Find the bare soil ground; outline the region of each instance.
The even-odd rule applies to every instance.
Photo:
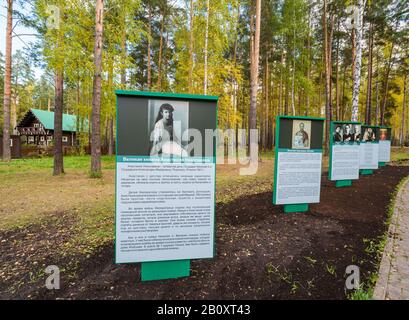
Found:
[[[346,266],[353,264],[359,266],[363,279],[376,270],[378,253],[373,246],[386,231],[385,223],[392,194],[399,182],[409,174],[409,167],[400,165],[384,167],[371,176],[364,176],[350,188],[338,189],[323,176],[321,203],[312,206],[308,214],[283,214],[283,207],[271,205],[271,162],[267,162],[262,167],[261,176],[238,183],[222,182],[217,192],[228,195],[228,200],[219,201],[216,210],[217,226],[216,259],[192,261],[190,278],[140,283],[140,264],[114,265],[114,245],[111,238],[103,236],[104,241],[95,241],[92,247],[77,234],[85,231],[79,228],[84,217],[72,210],[58,210],[48,214],[46,222],[28,224],[19,228],[0,230],[0,298],[5,299],[194,299],[346,299],[344,287]],[[44,288],[46,275],[43,268],[48,265],[58,265],[61,270],[61,289],[53,291]],[[112,213],[109,209],[92,231],[93,235],[100,229],[113,231]],[[245,187],[251,189],[253,194],[244,193]]]

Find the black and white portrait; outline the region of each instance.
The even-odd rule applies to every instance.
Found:
[[[188,156],[186,149],[188,142],[183,140],[183,134],[189,127],[188,121],[189,117],[189,103],[183,101],[149,100],[149,125],[148,127],[150,139],[150,156]]]
[[[343,142],[346,143],[351,143],[355,141],[355,138],[353,126],[352,124],[344,124],[343,127]]]
[[[333,142],[338,143],[343,142],[343,132],[342,125],[335,125],[333,135]]]

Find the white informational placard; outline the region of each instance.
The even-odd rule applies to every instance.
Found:
[[[276,204],[279,205],[309,203],[320,203],[321,172],[322,168],[322,152],[304,151],[300,151],[298,150],[293,152],[289,151],[285,152],[279,152],[278,155],[277,176],[276,181]]]
[[[379,143],[379,162],[390,162],[391,152],[391,141],[389,140],[380,140]]]
[[[379,163],[379,145],[380,144],[376,143],[366,142],[368,143],[361,143],[360,146],[360,169],[378,169]]]
[[[210,258],[214,257],[214,243],[215,163],[147,163],[118,162],[116,182],[117,186],[116,219],[116,262],[121,263]]]
[[[332,146],[331,181],[346,180],[354,180],[359,179],[360,161],[360,146],[356,144],[338,144]]]

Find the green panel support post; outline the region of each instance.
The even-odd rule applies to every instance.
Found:
[[[352,180],[340,180],[336,181],[336,188],[348,187],[352,186]]]
[[[361,175],[372,175],[374,173],[373,170],[369,169],[362,169],[361,171]]]
[[[141,263],[141,280],[144,281],[162,280],[167,279],[171,279],[183,277],[188,277],[190,274],[190,260],[176,260],[172,261],[145,262]]]
[[[287,213],[298,213],[307,212],[309,209],[309,205],[307,204],[291,204],[289,205],[284,205],[284,212]]]

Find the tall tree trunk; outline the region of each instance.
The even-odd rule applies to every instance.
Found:
[[[54,120],[54,168],[53,175],[59,175],[64,173],[63,158],[62,135],[63,106],[63,69],[57,67],[55,78],[55,97]]]
[[[340,115],[340,92],[339,75],[340,71],[339,64],[340,41],[340,37],[338,36],[337,40],[336,59],[336,95],[335,99],[336,111],[336,121],[340,121],[341,116]],[[338,17],[337,29],[337,33],[339,33],[340,27],[340,20]]]
[[[392,45],[388,62],[385,78],[384,90],[381,107],[380,124],[383,125],[385,124],[385,116],[387,100],[389,89],[389,82],[390,72],[392,68],[393,63],[393,59],[394,43],[392,43]]]
[[[108,151],[108,155],[111,156],[113,155],[114,144],[113,127],[113,123],[114,123],[113,119],[115,112],[111,112],[113,113],[109,115],[107,122],[107,133]],[[113,80],[114,74],[114,67],[113,60],[110,64],[109,68],[108,77],[108,86],[112,91],[114,88]],[[122,83],[122,78],[121,81]]]
[[[355,23],[356,29],[356,55],[355,62],[353,67],[354,73],[353,80],[352,103],[352,110],[351,121],[357,122],[359,118],[359,101],[360,89],[362,62],[363,28],[364,0],[358,0],[358,18]]]
[[[147,58],[147,87],[148,91],[151,90],[151,84],[152,80],[151,73],[151,51],[152,31],[152,25],[151,27],[152,19],[152,10],[150,2],[148,5],[148,39]]]
[[[372,95],[372,91],[373,59],[373,34],[374,28],[373,23],[370,23],[369,34],[369,45],[368,66],[368,78],[367,91],[366,106],[365,119],[365,123],[369,125],[371,124]]]
[[[249,124],[249,129],[257,129],[257,102],[258,80],[259,54],[260,32],[261,8],[261,0],[256,0],[256,18],[253,47],[251,59],[251,65],[250,70],[251,68],[250,80],[251,84],[250,101]]]
[[[307,41],[308,55],[307,60],[308,58],[307,65],[307,80],[309,84],[311,80],[311,69],[312,61],[311,63],[312,56],[311,35],[311,14],[312,6],[309,7],[308,22],[308,30]],[[310,112],[310,94],[308,91],[306,94],[306,105],[305,116],[308,116]]]
[[[10,135],[10,116],[11,94],[11,81],[12,47],[12,27],[13,19],[12,15],[13,13],[13,0],[7,0],[7,19],[6,42],[5,71],[4,86],[4,94],[3,111],[4,115],[3,134],[3,161],[11,161]]]
[[[92,110],[92,126],[91,149],[91,176],[99,177],[101,171],[101,148],[100,125],[101,101],[101,88],[102,58],[103,36],[103,22],[104,0],[96,0],[95,38],[94,51],[94,78],[93,87]]]
[[[193,62],[194,56],[193,57],[194,43],[194,5],[193,0],[190,0],[190,31],[189,29],[190,34],[189,53],[189,68],[188,83],[188,87],[189,93],[192,93],[193,87],[193,72],[194,60]]]
[[[210,8],[210,0],[207,0],[206,6],[207,10],[206,21],[205,40],[204,57],[204,95],[207,95],[208,81],[208,44],[209,28]]]
[[[160,42],[159,49],[158,66],[158,70],[157,87],[157,91],[161,92],[161,88],[162,82],[161,84],[162,76],[162,61],[163,41],[163,37],[165,21],[165,13],[166,15],[165,9],[163,9],[162,16],[161,26],[160,33]]]
[[[329,151],[330,123],[332,119],[331,96],[331,72],[332,66],[331,62],[332,36],[332,31],[330,31],[330,35],[328,34],[327,13],[328,13],[327,0],[324,0],[323,17],[324,46],[325,72],[325,93],[326,101],[325,105],[326,115],[325,143],[326,148],[324,149],[327,155]],[[334,21],[334,17],[331,15],[331,30],[333,30]]]
[[[126,69],[125,64],[124,66],[127,57],[126,44],[126,21],[124,21],[123,22],[124,24],[121,37],[121,51],[123,62],[122,60],[121,71],[121,89],[126,89]],[[125,13],[124,15],[124,20],[125,20]]]
[[[292,81],[291,96],[291,100],[293,115],[294,116],[296,115],[295,106],[295,83],[296,55],[296,31],[294,27],[293,34],[293,56],[292,75]],[[295,9],[294,7],[293,14],[293,24],[295,27]]]
[[[280,83],[279,88],[280,86],[279,93],[278,110],[278,115],[281,115],[283,112],[283,76],[283,72],[280,72]],[[284,65],[284,54],[282,51],[281,58],[281,66]]]
[[[406,113],[407,95],[407,89],[408,91],[407,84],[407,75],[405,75],[404,80],[404,86],[403,93],[404,91],[402,110],[402,121],[401,128],[400,141],[400,145],[401,147],[404,146],[405,142],[405,135],[406,129],[405,131],[406,121]]]
[[[264,128],[264,136],[263,147],[266,152],[267,149],[268,129],[269,124],[268,120],[269,114],[269,109],[268,105],[269,101],[269,71],[268,58],[268,54],[266,55],[265,68],[265,102],[264,100],[265,105],[265,109]]]

